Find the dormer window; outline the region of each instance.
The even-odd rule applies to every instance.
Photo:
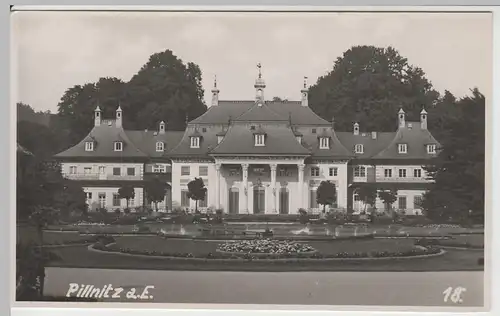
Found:
[[[190,147],[193,148],[200,148],[200,137],[196,136],[192,136],[194,137],[191,137],[190,142]]]
[[[327,137],[320,137],[320,149],[329,149],[329,140],[331,140]]]
[[[164,143],[162,142],[157,142],[156,145],[156,151],[159,152],[163,152],[164,150]]]
[[[114,151],[123,151],[123,142],[117,141],[118,142],[114,142]]]
[[[90,142],[86,142],[85,145],[85,151],[93,151],[94,149],[94,142],[88,141]]]
[[[254,137],[255,142],[255,146],[265,146],[265,135],[263,134],[255,134]]]
[[[364,152],[364,148],[363,144],[356,144],[355,147],[355,153],[358,154],[363,154]]]
[[[302,143],[302,136],[296,136],[296,140],[300,143]]]
[[[219,136],[217,137],[218,143],[219,144],[220,144],[224,138],[224,136]]]
[[[428,144],[427,147],[427,153],[430,154],[435,154],[436,152],[436,145],[434,144]]]
[[[398,144],[398,153],[402,154],[406,154],[407,152],[407,144]]]

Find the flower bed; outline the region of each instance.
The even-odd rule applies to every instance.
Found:
[[[438,246],[445,247],[461,248],[480,249],[484,249],[484,245],[471,243],[466,241],[464,242],[459,241],[455,240],[444,240],[430,239],[422,238],[424,239],[419,239],[415,240],[415,245],[426,247],[432,246],[434,247]]]
[[[244,253],[249,254],[258,254],[281,255],[285,254],[289,255],[293,254],[312,253],[317,252],[314,248],[308,245],[285,240],[281,241],[268,239],[263,239],[259,240],[246,240],[235,242],[228,242],[218,245],[217,252],[223,253],[240,254]]]
[[[44,246],[56,246],[75,245],[82,245],[95,243],[99,242],[104,244],[108,244],[114,242],[115,240],[112,236],[106,235],[96,235],[91,237],[75,240],[70,240],[58,242],[54,242],[44,243]]]

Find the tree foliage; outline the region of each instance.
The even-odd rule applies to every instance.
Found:
[[[374,185],[368,184],[366,185],[362,185],[356,188],[355,187],[355,192],[363,203],[365,204],[365,212],[366,210],[366,206],[368,205],[374,207],[376,202],[377,194],[377,189]]]
[[[166,195],[167,189],[167,184],[159,179],[160,178],[155,177],[145,183],[145,189],[148,201],[153,202],[155,205],[155,209],[157,213],[158,211],[158,203],[164,200]]]
[[[119,188],[118,193],[119,197],[122,199],[126,199],[127,209],[129,208],[129,202],[130,200],[135,198],[135,191],[133,186],[126,184],[125,184]]]
[[[336,188],[334,183],[330,181],[322,181],[318,187],[317,189],[317,193],[316,197],[317,203],[323,205],[323,211],[324,213],[326,209],[326,205],[333,205],[336,201],[337,199]]]
[[[189,198],[195,201],[195,212],[197,212],[198,208],[198,201],[202,201],[205,200],[207,192],[207,188],[205,186],[202,178],[195,178],[195,179],[189,182],[188,185],[188,198]]]
[[[419,114],[423,106],[428,110],[433,108],[438,99],[439,93],[434,90],[431,84],[425,77],[423,70],[412,65],[392,47],[382,48],[371,46],[354,46],[337,59],[331,71],[326,75],[319,78],[316,84],[310,87],[309,99],[311,108],[324,119],[331,120],[334,116],[336,129],[350,131],[354,122],[359,122],[360,130],[365,132],[376,131],[393,131],[397,125],[396,121],[398,109],[402,107],[406,110],[408,120],[419,120]]]
[[[469,215],[473,215],[482,220],[484,216],[485,180],[484,176],[485,160],[485,97],[475,88],[471,95],[459,100],[456,105],[460,112],[458,119],[452,120],[449,124],[449,133],[443,134],[442,147],[432,166],[425,167],[429,174],[430,178],[434,180],[429,191],[425,194],[422,207],[429,218],[449,218],[462,219]]]
[[[386,208],[386,210],[391,211],[392,211],[392,205],[397,199],[397,190],[395,189],[390,189],[388,190],[379,190],[378,192],[378,196],[383,202]]]

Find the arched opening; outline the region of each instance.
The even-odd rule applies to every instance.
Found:
[[[229,189],[228,199],[229,199],[228,204],[229,210],[228,208],[228,213],[233,214],[238,214],[239,212],[239,189],[235,187],[233,187]]]
[[[281,188],[279,194],[279,213],[282,214],[288,214],[289,212],[289,193],[287,188],[285,187],[283,188]]]
[[[253,190],[253,213],[256,214],[260,214],[265,212],[265,191],[264,187],[260,186],[255,186]]]

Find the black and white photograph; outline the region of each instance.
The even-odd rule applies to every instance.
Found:
[[[15,224],[15,303],[50,302],[60,306],[81,301],[87,306],[128,303],[138,306],[165,304],[249,306],[320,306],[325,307],[356,306],[486,309],[488,305],[488,215],[491,211],[488,164],[493,58],[493,20],[491,12],[349,11],[193,11],[165,10],[11,11],[13,98],[17,121],[17,160]]]

